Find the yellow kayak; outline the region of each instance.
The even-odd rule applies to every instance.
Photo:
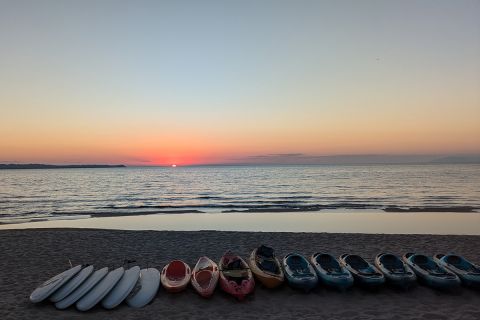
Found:
[[[275,256],[274,249],[263,245],[253,250],[248,260],[250,268],[254,275],[265,287],[270,288],[274,288],[280,286],[284,281],[284,274],[280,264],[278,260]]]

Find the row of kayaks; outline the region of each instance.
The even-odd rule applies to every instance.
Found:
[[[400,257],[390,253],[381,253],[376,256],[373,265],[359,255],[343,254],[337,259],[332,255],[325,253],[315,253],[309,259],[297,253],[290,253],[283,260],[285,274],[289,284],[295,287],[308,291],[313,288],[319,283],[342,290],[346,289],[356,284],[369,288],[374,288],[387,283],[406,289],[416,284],[417,280],[433,288],[440,289],[450,289],[458,287],[462,284],[476,288],[480,288],[480,268],[461,256],[452,254],[437,254],[431,257],[422,254],[408,253]]]
[[[447,289],[457,287],[462,283],[468,286],[480,288],[480,268],[459,255],[449,254],[438,254],[432,257],[420,254],[408,253],[401,257],[388,253],[382,253],[376,256],[374,263],[370,263],[358,255],[344,254],[337,258],[327,253],[315,253],[308,259],[300,253],[289,253],[280,262],[273,248],[263,245],[253,250],[247,261],[228,250],[217,263],[205,256],[200,258],[192,270],[187,263],[180,260],[171,261],[160,272],[155,268],[141,269],[137,266],[125,269],[123,266],[110,271],[106,268],[96,270],[90,265],[79,265],[71,268],[46,281],[32,292],[30,299],[34,304],[48,299],[59,309],[64,309],[74,305],[81,311],[86,311],[100,303],[105,309],[113,309],[124,301],[131,307],[140,308],[151,302],[157,294],[160,284],[169,292],[181,292],[190,284],[202,297],[210,297],[214,292],[218,283],[223,291],[241,300],[254,291],[256,278],[266,288],[275,288],[286,282],[293,288],[309,291],[321,283],[327,286],[344,290],[356,284],[370,288],[375,288],[387,282],[403,288],[408,288],[419,280],[429,286],[440,289]]]
[[[321,252],[315,253],[308,258],[299,253],[290,253],[285,256],[281,263],[275,257],[273,249],[265,246],[261,246],[253,251],[250,257],[249,264],[254,275],[261,283],[270,288],[278,286],[286,279],[290,286],[307,291],[311,290],[320,283],[327,286],[344,290],[356,284],[369,288],[375,288],[387,282],[392,285],[406,289],[414,285],[418,280],[431,287],[439,289],[449,289],[457,287],[462,283],[467,286],[480,288],[480,268],[461,256],[453,254],[437,254],[431,257],[422,254],[408,253],[400,257],[390,253],[381,253],[376,256],[373,265],[357,254],[343,254],[338,259],[330,254]]]

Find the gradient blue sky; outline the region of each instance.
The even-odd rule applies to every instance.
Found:
[[[134,1],[0,1],[0,161],[54,162],[58,163],[111,162],[164,164],[224,162],[230,159],[264,154],[295,153],[318,155],[378,153],[386,154],[480,153],[480,1]]]

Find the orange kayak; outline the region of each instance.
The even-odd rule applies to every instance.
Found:
[[[201,296],[205,297],[209,297],[213,294],[217,284],[219,277],[219,270],[217,264],[207,257],[203,256],[204,257],[200,257],[197,263],[192,271],[191,283],[193,287]]]
[[[167,291],[172,293],[177,292],[184,290],[190,281],[191,277],[191,270],[189,266],[184,262],[180,260],[173,260],[168,264],[164,267],[161,273],[161,282],[163,286]]]
[[[219,263],[220,271],[220,287],[226,292],[232,295],[239,300],[243,300],[247,295],[253,292],[255,285],[253,275],[247,264],[240,256],[236,255],[229,251],[227,251],[221,259]]]
[[[274,288],[280,286],[284,281],[284,274],[279,261],[275,256],[274,249],[263,245],[253,250],[248,260],[249,265],[251,270],[255,276],[265,287],[270,288]]]

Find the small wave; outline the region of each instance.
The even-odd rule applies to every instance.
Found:
[[[179,205],[145,205],[117,206],[113,205],[98,207],[99,211],[108,210],[108,212],[136,212],[140,211],[151,212],[162,212],[178,210],[224,209],[230,211],[287,210],[296,210],[315,211],[323,209],[381,209],[387,212],[400,212],[404,211],[419,212],[424,212],[428,211],[435,212],[472,212],[479,208],[467,206],[436,206],[414,207],[404,207],[392,205],[384,205],[365,202],[361,201],[355,202],[341,202],[326,204],[319,204],[303,202],[287,201],[251,201],[245,203],[205,204]],[[69,213],[63,213],[55,212],[52,214],[71,214]],[[96,214],[94,209],[93,214]],[[86,213],[84,212],[76,212],[79,213]]]
[[[118,212],[100,212],[90,213],[91,216],[100,217],[105,217],[126,216],[146,215],[159,214],[175,214],[196,213],[206,213],[204,212],[199,210],[185,209],[184,210],[180,209],[178,210],[168,210],[148,211],[124,212],[120,213]]]
[[[383,209],[386,212],[475,212],[479,208],[467,206],[433,207],[408,207],[408,208],[392,206],[387,207]]]
[[[230,198],[228,198],[217,196],[199,196],[192,199],[210,200],[226,200]]]
[[[72,219],[83,218],[86,216],[95,217],[104,217],[127,216],[161,214],[178,214],[214,212],[223,213],[243,212],[247,213],[278,212],[304,212],[321,211],[327,209],[334,210],[351,209],[355,210],[372,209],[378,209],[388,212],[468,212],[478,212],[480,207],[472,206],[410,206],[381,205],[369,203],[347,202],[339,202],[328,204],[295,204],[287,203],[277,204],[273,203],[260,205],[256,204],[241,205],[227,204],[192,205],[186,206],[164,205],[158,205],[150,206],[146,205],[136,206],[111,206],[86,210],[48,211],[25,212],[18,214],[4,213],[0,214],[0,223],[4,224],[17,223],[28,221],[38,221],[55,219],[55,217],[68,217]]]
[[[426,198],[436,200],[452,200],[457,198],[458,197],[448,196],[442,196],[428,195],[430,196],[426,196]]]
[[[315,197],[312,196],[280,196],[276,198],[280,199],[311,199]]]

